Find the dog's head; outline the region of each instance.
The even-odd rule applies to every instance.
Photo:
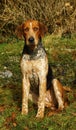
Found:
[[[18,37],[22,37],[23,36],[27,45],[33,47],[37,46],[39,42],[44,35],[47,31],[47,30],[46,26],[38,21],[34,20],[29,20],[25,22],[21,25],[17,27],[16,32],[16,33]]]

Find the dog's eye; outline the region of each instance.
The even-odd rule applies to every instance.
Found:
[[[38,27],[34,27],[33,29],[34,31],[38,31],[40,29]]]
[[[28,32],[29,30],[29,28],[27,27],[23,29],[25,30],[23,31]]]

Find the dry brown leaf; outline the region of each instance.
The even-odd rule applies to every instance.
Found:
[[[14,121],[13,126],[16,127],[17,125],[16,121],[15,123]]]
[[[5,107],[4,106],[0,106],[0,113],[2,113],[5,109]]]

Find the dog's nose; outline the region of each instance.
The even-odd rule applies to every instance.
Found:
[[[32,36],[27,40],[31,43],[33,43],[34,42],[34,38]]]

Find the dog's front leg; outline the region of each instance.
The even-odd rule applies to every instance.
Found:
[[[43,78],[44,77],[40,78],[40,83],[39,90],[39,94],[38,107],[38,111],[36,117],[39,118],[43,118],[44,116],[45,104],[45,100],[46,86],[46,78],[47,77]]]
[[[28,112],[28,101],[29,91],[30,85],[28,77],[24,75],[22,81],[22,114],[25,114],[25,116]]]

